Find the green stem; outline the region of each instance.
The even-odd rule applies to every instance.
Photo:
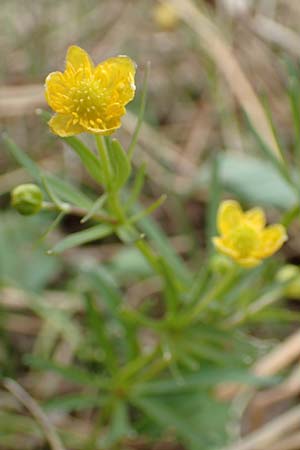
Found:
[[[235,282],[238,270],[238,267],[235,265],[223,279],[220,283],[206,294],[202,298],[195,306],[186,316],[182,318],[181,324],[185,326],[196,320],[202,311],[213,301],[222,295],[226,294],[226,293],[230,288],[234,282]]]
[[[146,103],[147,96],[147,92],[148,80],[150,68],[150,63],[148,62],[146,66],[145,75],[143,84],[141,101],[138,119],[132,138],[131,142],[128,149],[128,157],[129,161],[131,161],[135,150],[138,137],[143,121]]]
[[[274,303],[280,300],[284,295],[284,289],[281,287],[280,289],[276,289],[271,292],[269,292],[261,297],[256,301],[248,307],[247,311],[240,311],[233,315],[230,319],[226,320],[224,324],[225,328],[239,327],[249,318],[257,314],[262,310]]]
[[[291,209],[284,214],[281,220],[281,224],[286,228],[288,228],[293,222],[295,220],[299,217],[300,213],[300,205],[297,204]]]
[[[114,214],[121,223],[126,223],[127,219],[124,211],[121,205],[118,192],[117,192],[112,191],[108,192],[108,201],[110,208],[111,212]]]
[[[161,275],[161,271],[159,263],[157,257],[148,243],[141,239],[142,240],[137,240],[135,243],[136,248],[140,251],[155,271],[160,275]]]
[[[167,197],[165,194],[163,194],[153,203],[147,208],[136,214],[130,217],[129,221],[128,222],[132,224],[133,224],[139,221],[145,217],[149,215],[153,212],[164,203]]]
[[[81,218],[86,216],[89,212],[88,210],[65,203],[56,204],[44,201],[42,205],[42,209],[46,211],[54,211],[60,212],[64,214],[70,214]],[[108,215],[95,212],[89,216],[89,219],[112,224],[116,224],[119,222],[115,218]]]

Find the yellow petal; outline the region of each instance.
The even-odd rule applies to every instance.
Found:
[[[260,260],[254,257],[241,258],[238,253],[237,251],[225,244],[227,243],[223,241],[223,239],[218,237],[214,237],[212,240],[214,245],[219,251],[227,256],[228,256],[241,266],[247,268],[249,268],[254,267],[260,264]]]
[[[56,112],[67,112],[67,106],[68,94],[69,88],[66,80],[64,76],[61,72],[51,72],[47,77],[45,83],[45,94],[47,102],[52,109]]]
[[[66,61],[67,71],[70,66],[74,69],[75,73],[81,69],[83,69],[86,73],[86,75],[90,75],[92,72],[94,68],[93,62],[92,61],[88,54],[81,48],[77,46],[74,45],[69,47],[67,52]]]
[[[134,98],[135,90],[135,85],[134,80],[136,69],[135,63],[128,56],[121,56],[110,58],[104,61],[97,66],[94,73],[95,78],[100,80],[102,86],[108,89],[112,89],[113,92],[117,93],[117,101],[125,105]]]
[[[85,131],[83,127],[78,123],[76,124],[74,123],[74,119],[72,115],[59,114],[55,114],[50,120],[48,124],[50,128],[53,133],[58,135],[61,137],[66,137],[81,133]]]
[[[231,231],[238,226],[239,226],[243,218],[243,213],[241,208],[238,202],[231,200],[226,200],[221,203],[218,212],[217,219],[217,223],[218,229],[221,234],[226,234]]]
[[[260,243],[258,248],[255,253],[258,258],[265,258],[270,256],[276,252],[283,244],[287,240],[287,236],[285,228],[279,224],[275,224],[277,225],[272,225],[268,227],[261,232]]]
[[[233,229],[225,235],[223,237],[224,245],[233,249],[237,254],[239,258],[246,258],[251,257],[253,253],[257,248],[259,244],[260,240],[260,234],[251,226],[246,223],[242,223],[241,225]]]
[[[248,223],[252,225],[258,231],[263,229],[266,223],[266,220],[264,212],[261,208],[254,208],[247,211],[244,216]]]
[[[233,249],[225,244],[223,239],[219,237],[214,237],[213,236],[212,241],[217,250],[226,255],[232,257],[230,258],[236,259],[238,256],[237,252]]]
[[[88,124],[86,126],[83,122],[82,126],[86,132],[93,134],[97,134],[103,136],[107,136],[112,134],[121,126],[121,122],[119,120],[115,127],[108,128],[104,126],[102,127],[96,127],[98,126],[93,127]]]

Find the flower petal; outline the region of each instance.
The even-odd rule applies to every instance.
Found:
[[[247,211],[244,216],[248,223],[254,227],[257,231],[259,231],[263,229],[266,223],[266,220],[264,211],[260,208],[254,208]]]
[[[91,125],[83,126],[85,131],[92,134],[97,134],[103,136],[107,136],[112,134],[121,126],[121,122],[119,122],[117,126],[109,128],[101,127],[103,128],[96,128],[98,127],[93,128]]]
[[[94,73],[95,78],[100,80],[102,86],[107,89],[117,93],[116,101],[125,105],[134,98],[135,90],[135,85],[134,80],[136,69],[135,63],[127,56],[118,56],[116,57],[110,58],[104,61],[97,66]]]
[[[67,113],[68,111],[68,102],[69,104],[68,92],[69,90],[67,82],[63,73],[59,72],[51,72],[47,77],[45,81],[45,94],[47,102],[52,109],[56,112]]]
[[[55,114],[50,120],[48,123],[50,128],[53,133],[58,135],[61,137],[66,137],[81,133],[85,131],[84,129],[79,123],[75,124],[73,116],[69,114]]]
[[[254,257],[241,258],[235,250],[229,247],[223,242],[222,238],[217,237],[213,237],[213,242],[215,246],[219,251],[227,256],[228,256],[241,266],[247,268],[251,268],[256,266],[260,264],[261,262],[260,260]]]
[[[234,259],[237,259],[238,255],[238,254],[236,251],[225,244],[223,239],[219,237],[214,237],[213,236],[212,241],[217,250],[226,255],[229,256]]]
[[[221,234],[226,234],[231,231],[238,226],[239,226],[243,218],[243,212],[238,202],[231,200],[226,200],[221,203],[218,211],[217,220],[217,225],[218,229]]]
[[[68,48],[66,59],[66,65],[67,71],[70,66],[76,71],[76,72],[83,69],[86,73],[86,75],[90,75],[93,71],[94,67],[93,63],[87,52],[86,52],[81,48],[77,46],[73,45]]]
[[[287,240],[287,236],[285,228],[279,224],[275,224],[277,225],[272,225],[263,230],[261,233],[260,243],[258,248],[255,253],[255,256],[259,258],[266,258],[270,256],[276,252],[283,244]]]

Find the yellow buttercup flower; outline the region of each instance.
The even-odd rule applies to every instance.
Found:
[[[213,238],[213,242],[216,248],[224,254],[230,257],[243,267],[255,267],[264,259],[275,253],[283,244],[287,239],[286,230],[282,225],[278,224],[267,226],[264,211],[259,208],[250,209],[249,211],[243,212],[238,202],[230,200],[222,202],[218,210],[217,225],[220,236]]]
[[[165,2],[160,3],[154,8],[153,13],[153,17],[157,25],[161,28],[167,30],[171,30],[175,28],[178,24],[179,22],[179,17],[175,9],[169,2],[165,1]]]
[[[109,135],[122,125],[120,119],[125,113],[125,105],[133,99],[135,92],[135,86],[134,79],[136,67],[134,62],[127,56],[120,56],[109,58],[95,67],[88,54],[78,46],[71,46],[68,50],[66,60],[66,68],[64,72],[54,72],[49,74],[45,83],[45,93],[48,104],[56,113],[49,122],[49,126],[54,133],[62,137],[70,136],[84,132],[101,135]]]

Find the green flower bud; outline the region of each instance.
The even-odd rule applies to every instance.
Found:
[[[300,271],[298,266],[291,264],[286,264],[277,272],[276,279],[281,282],[286,282],[296,278],[298,276],[300,276]]]
[[[291,264],[287,264],[278,271],[276,278],[278,281],[287,283],[284,292],[287,298],[292,299],[300,299],[300,271],[299,267]]]
[[[20,214],[25,215],[33,215],[39,212],[42,207],[43,197],[42,193],[40,189],[37,185],[31,184],[23,184],[18,186],[12,191],[11,196],[11,204]]]

